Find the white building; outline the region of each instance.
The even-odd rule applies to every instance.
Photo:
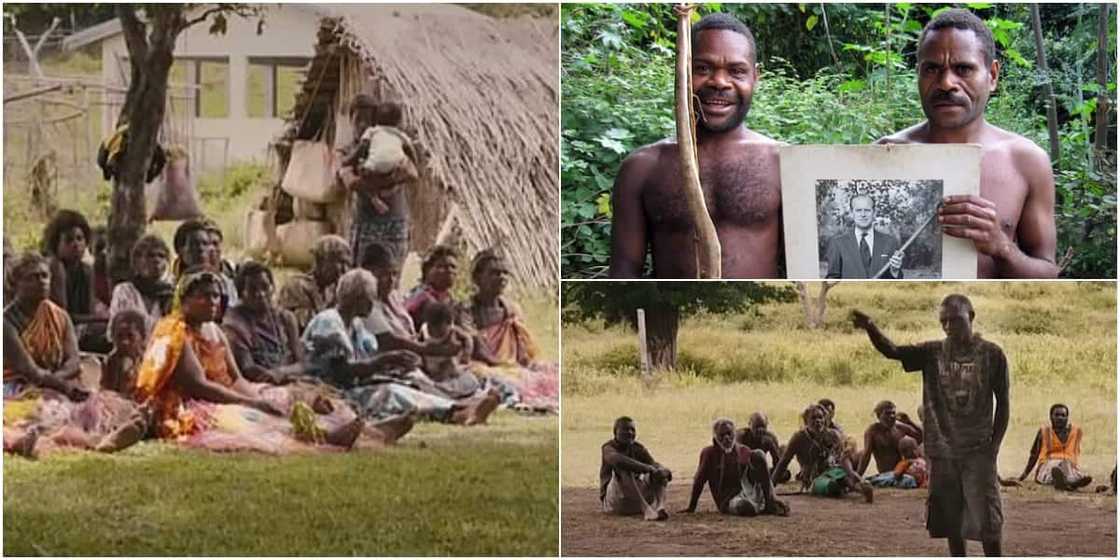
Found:
[[[189,142],[193,167],[197,170],[218,168],[236,160],[267,161],[269,142],[281,131],[308,62],[313,55],[320,15],[309,5],[262,5],[260,17],[227,16],[227,31],[223,34],[210,34],[210,20],[197,24],[180,33],[177,42],[163,142],[169,144]],[[128,53],[119,20],[114,19],[70,35],[63,44],[64,50],[74,50],[100,43],[103,81],[111,87],[105,94],[106,109],[102,113],[102,131],[108,135],[120,110],[129,76]],[[257,34],[259,19],[264,21],[262,32]]]

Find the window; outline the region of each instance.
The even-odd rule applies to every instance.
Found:
[[[254,118],[281,118],[286,116],[294,105],[296,94],[303,79],[305,70],[309,61],[305,58],[250,58],[249,62],[246,89],[246,108],[248,116]]]

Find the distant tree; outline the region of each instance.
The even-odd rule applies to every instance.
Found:
[[[677,335],[681,319],[701,311],[716,313],[740,313],[756,305],[771,301],[792,301],[795,296],[789,286],[777,286],[752,282],[658,282],[571,282],[563,284],[564,319],[570,323],[599,317],[610,323],[626,323],[632,327],[636,327],[636,309],[645,309],[647,338],[651,366],[655,369],[674,369],[677,361]]]
[[[814,298],[810,292],[809,287],[807,283],[798,281],[794,283],[798,298],[801,304],[805,318],[806,327],[810,329],[817,329],[823,326],[825,322],[827,309],[827,295],[830,290],[840,283],[833,281],[826,281],[821,283],[816,297]]]
[[[151,162],[166,108],[167,87],[176,41],[180,34],[193,25],[210,21],[209,31],[214,34],[225,33],[228,15],[247,17],[261,14],[258,6],[222,4],[118,4],[115,8],[120,21],[128,53],[130,80],[124,103],[117,121],[118,125],[128,123],[127,145],[118,157],[117,174],[114,178],[109,219],[109,272],[115,283],[128,277],[131,248],[144,233],[146,216],[144,192],[145,178]],[[142,7],[144,11],[143,20],[137,11]],[[263,22],[257,22],[259,34]]]

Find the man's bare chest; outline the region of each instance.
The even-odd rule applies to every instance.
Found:
[[[740,155],[735,157],[707,158],[701,162],[700,175],[706,206],[717,227],[722,225],[755,226],[777,219],[780,209],[780,183],[776,167],[751,156]],[[685,197],[683,176],[678,161],[667,161],[644,190],[643,203],[646,216],[651,224],[668,229],[690,229],[692,224]]]

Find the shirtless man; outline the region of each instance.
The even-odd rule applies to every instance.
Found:
[[[941,13],[929,22],[918,39],[918,84],[923,110],[928,120],[879,140],[878,144],[937,143],[971,143],[982,145],[980,195],[947,196],[937,218],[947,235],[972,240],[978,253],[978,277],[983,278],[1055,278],[1059,271],[1055,261],[1056,231],[1054,212],[1055,190],[1050,161],[1046,152],[1026,138],[987,123],[983,115],[990,95],[996,89],[1000,70],[991,33],[981,20],[966,10],[952,9]]]
[[[922,440],[922,430],[904,413],[898,413],[895,404],[887,399],[875,405],[874,412],[878,420],[866,429],[864,435],[864,450],[856,471],[862,476],[865,472],[873,455],[875,459],[877,472],[881,473],[893,470],[902,458],[900,445],[902,438],[909,436],[920,444]]]
[[[670,516],[665,508],[665,496],[667,485],[672,479],[671,471],[656,462],[646,448],[636,441],[636,425],[633,419],[624,416],[616,419],[613,429],[614,437],[602,445],[602,461],[600,471],[600,499],[604,513],[623,515],[642,514],[646,521],[664,521]]]
[[[870,484],[864,483],[854,471],[850,453],[844,447],[842,432],[826,427],[827,413],[823,406],[813,403],[802,414],[804,427],[790,438],[782,457],[773,472],[772,481],[776,484],[781,473],[786,471],[792,459],[797,458],[800,470],[796,478],[801,484],[801,491],[809,490],[811,494],[838,497],[855,490],[861,492],[868,503],[873,502],[873,490]]]
[[[694,479],[689,505],[681,513],[694,513],[706,483],[720,513],[751,517],[767,513],[786,515],[789,509],[775,498],[764,453],[760,450],[749,448],[737,442],[734,423],[728,419],[720,419],[714,422],[712,444],[701,451],[698,467]]]
[[[739,430],[736,435],[736,442],[753,450],[758,450],[771,457],[770,469],[776,467],[782,456],[782,448],[776,435],[768,429],[768,420],[764,413],[755,412],[750,415],[749,422],[749,428]],[[775,478],[776,483],[786,483],[791,476],[788,469]],[[769,474],[773,475],[772,469]]]
[[[744,123],[758,78],[755,41],[750,30],[733,16],[717,13],[705,16],[693,25],[693,91],[698,98],[697,149],[706,204],[722,246],[722,273],[724,278],[773,278],[781,276],[781,208],[778,142],[748,129]],[[653,275],[659,278],[695,278],[698,272],[692,219],[687,210],[676,139],[666,139],[633,151],[622,163],[611,195],[613,208],[610,274],[613,278],[641,277],[648,247],[652,253]]]
[[[866,331],[874,347],[887,358],[899,360],[906,371],[922,371],[924,448],[929,464],[930,481],[926,525],[931,538],[946,538],[952,556],[966,555],[966,539],[981,541],[986,556],[1001,556],[1003,518],[997,469],[998,452],[1007,429],[1010,413],[1008,362],[1000,347],[976,335],[971,327],[976,314],[969,299],[963,295],[953,294],[943,299],[938,317],[947,338],[913,345],[896,345],[884,335],[868,315],[857,310],[851,313],[852,325]]]

